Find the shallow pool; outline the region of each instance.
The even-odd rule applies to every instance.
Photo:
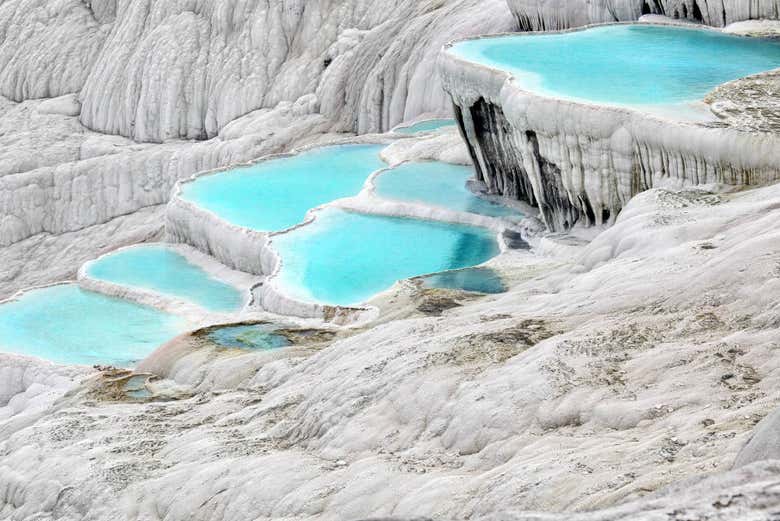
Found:
[[[89,277],[126,286],[132,286],[191,301],[210,311],[227,312],[239,310],[243,304],[243,298],[238,289],[212,277],[200,267],[191,263],[181,254],[163,245],[142,245],[112,253],[92,263],[87,270]]]
[[[335,209],[327,209],[319,214],[314,224],[275,238],[273,242],[283,261],[279,281],[287,293],[298,299],[340,305],[355,305],[363,302],[400,280],[429,273],[478,265],[497,255],[500,251],[494,233],[481,228],[391,217],[362,215]]]
[[[358,195],[370,173],[386,166],[379,157],[383,145],[339,145],[315,149],[293,156],[278,158],[212,175],[203,176],[190,183],[182,184],[182,197],[218,215],[233,224],[261,231],[280,231],[302,222],[308,210],[340,198]]]
[[[70,364],[131,366],[146,356],[159,346],[184,331],[188,324],[182,319],[144,306],[82,290],[78,286],[71,284],[54,286],[25,293],[20,299],[0,305],[0,350],[43,358],[56,362]]]
[[[474,175],[474,168],[440,162],[432,161],[406,163],[382,173],[376,178],[376,194],[385,198],[416,202],[439,206],[458,211],[469,212],[494,217],[519,216],[519,212],[510,207],[497,204],[475,195],[468,189],[466,184]]]
[[[643,25],[615,25],[565,33],[485,38],[457,43],[452,50],[457,55],[513,73],[524,88],[561,97],[628,105],[679,104],[700,100],[717,85],[758,72],[780,67],[780,42],[727,35],[715,31],[676,27]]]
[[[414,134],[424,132],[430,132],[444,128],[457,125],[454,119],[433,119],[431,120],[425,120],[406,127],[402,127],[395,129],[395,132],[403,134]]]
[[[269,324],[256,324],[254,325],[248,325],[228,326],[217,328],[209,332],[207,336],[211,341],[222,347],[253,350],[266,350],[275,349],[292,345],[288,338],[274,332],[279,328]]]
[[[491,294],[505,293],[508,290],[498,273],[491,269],[482,267],[481,267],[439,273],[428,276],[422,278],[423,285],[429,288],[452,289],[459,289],[464,291]]]

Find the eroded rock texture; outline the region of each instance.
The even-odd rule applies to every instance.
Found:
[[[724,26],[734,22],[752,19],[769,18],[777,18],[780,11],[780,2],[776,0],[507,0],[510,7],[520,26],[525,30],[553,30],[564,29],[596,23],[637,20],[640,16],[650,14],[663,15],[675,19],[684,19],[714,26]]]

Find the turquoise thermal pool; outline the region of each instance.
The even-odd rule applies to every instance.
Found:
[[[407,127],[402,127],[395,129],[395,132],[402,134],[412,134],[435,131],[439,129],[457,125],[453,119],[433,119],[431,120],[427,120],[416,123]]]
[[[159,346],[186,330],[188,325],[184,320],[148,307],[82,290],[77,285],[54,286],[25,293],[19,299],[0,304],[0,350],[48,359],[57,363],[90,365],[97,364],[129,367],[146,356]]]
[[[260,231],[281,231],[302,222],[308,210],[340,198],[358,195],[370,173],[386,166],[378,155],[384,146],[359,144],[331,146],[315,149],[296,155],[272,159],[249,166],[200,177],[192,182],[182,185],[182,197],[216,214],[222,218],[236,225]]]
[[[717,85],[749,75],[780,67],[780,41],[726,35],[717,31],[665,26],[637,25],[614,25],[563,33],[484,38],[456,43],[451,50],[455,55],[512,73],[523,88],[540,93],[565,98],[621,105],[678,105],[700,100]]]
[[[122,250],[104,257],[92,263],[87,270],[87,274],[95,279],[126,286],[131,286],[190,301],[210,311],[221,312],[239,311],[243,304],[243,298],[238,289],[212,277],[201,268],[191,263],[182,255],[163,245],[145,245]]]
[[[215,329],[208,333],[207,337],[213,342],[222,347],[252,350],[269,350],[289,346],[291,343],[288,338],[275,332],[278,328],[269,324],[256,324],[252,325],[226,326]]]
[[[505,293],[507,289],[498,273],[491,269],[487,268],[477,267],[434,274],[422,278],[423,285],[428,288],[457,289],[472,292],[491,294]]]
[[[499,247],[494,233],[481,228],[400,218],[357,214],[335,209],[326,209],[320,213],[313,224],[274,238],[273,245],[282,258],[282,267],[278,278],[284,292],[297,299],[337,305],[356,305],[387,289],[399,280],[430,273],[473,266],[483,263],[499,253]]]
[[[431,161],[406,163],[381,173],[376,180],[376,194],[384,198],[415,202],[444,207],[448,209],[496,217],[520,216],[519,212],[510,207],[497,204],[477,196],[467,188],[467,181],[474,176],[474,168],[440,162]]]

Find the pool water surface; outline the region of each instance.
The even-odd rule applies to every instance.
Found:
[[[519,211],[512,208],[489,201],[474,194],[467,187],[467,181],[474,177],[474,169],[470,167],[435,161],[409,162],[383,172],[376,178],[376,194],[384,198],[415,202],[442,207],[457,211],[467,212],[494,217],[520,216]]]
[[[163,245],[142,245],[112,253],[101,258],[89,265],[86,272],[90,277],[119,285],[132,286],[191,301],[208,310],[218,312],[230,312],[240,310],[243,304],[243,296],[237,288],[212,277],[200,267],[193,264],[183,255]]]
[[[336,209],[327,209],[319,213],[314,223],[275,238],[272,245],[281,256],[282,266],[278,279],[285,292],[298,299],[336,305],[357,305],[392,286],[396,281],[429,273],[478,265],[497,255],[499,250],[495,234],[487,229],[403,218],[356,214]]]
[[[491,37],[455,43],[450,52],[466,59],[504,70],[513,74],[521,87],[539,93],[573,99],[632,106],[678,105],[700,100],[716,86],[741,77],[780,67],[780,41],[734,36],[711,30],[666,26],[628,24],[597,27],[564,33]]]
[[[74,284],[67,284],[48,287],[27,292],[17,299],[0,305],[0,351],[10,352],[43,358],[57,363],[91,365],[97,364],[129,367],[144,358],[159,346],[186,330],[189,325],[183,319],[143,306],[126,301],[83,290]]]
[[[371,173],[386,166],[378,155],[384,146],[371,144],[352,144],[322,147],[295,155],[271,159],[252,165],[200,177],[193,181],[182,185],[182,197],[216,214],[232,224],[260,231],[281,231],[303,222],[306,214],[309,210],[341,198],[357,195]]]

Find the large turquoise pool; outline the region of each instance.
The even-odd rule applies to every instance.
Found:
[[[43,358],[56,362],[70,364],[132,366],[162,344],[186,330],[187,324],[184,320],[148,307],[82,290],[75,285],[60,285],[27,292],[17,300],[0,305],[0,350]]]
[[[163,245],[142,245],[120,251],[97,260],[88,267],[87,274],[92,278],[127,286],[132,286],[191,301],[208,310],[222,312],[238,311],[242,307],[243,301],[242,294],[234,287],[212,277],[201,268],[191,263],[181,254]]]
[[[244,227],[262,231],[280,231],[302,222],[308,210],[340,198],[358,195],[370,173],[386,166],[379,157],[383,145],[334,145],[316,149],[293,156],[274,159],[212,175],[204,176],[183,185],[182,197],[218,215],[229,222]]]
[[[326,209],[320,213],[313,224],[275,238],[273,244],[281,256],[282,264],[279,281],[287,293],[298,299],[338,305],[355,305],[366,301],[376,294],[391,287],[396,281],[423,274],[478,265],[497,255],[499,250],[495,234],[480,228],[391,217],[362,215],[335,209]]]
[[[440,162],[430,161],[405,163],[382,173],[376,178],[376,194],[385,198],[416,202],[443,207],[454,210],[496,217],[517,216],[519,212],[510,207],[497,204],[474,195],[467,187],[467,181],[474,176],[474,168]]]
[[[780,67],[780,42],[727,35],[716,31],[677,27],[642,25],[613,25],[565,33],[483,38],[454,44],[452,52],[467,59],[505,70],[513,74],[524,88],[561,97],[626,105],[680,104],[700,100],[717,85],[752,74]]]

